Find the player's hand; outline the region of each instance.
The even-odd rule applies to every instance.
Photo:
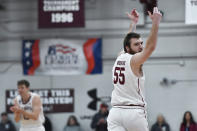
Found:
[[[9,108],[11,109],[10,110],[15,113],[21,113],[22,111],[23,110],[19,107],[17,106],[13,106]]]
[[[154,7],[153,12],[153,13],[152,15],[150,11],[148,11],[149,16],[152,21],[153,24],[159,24],[161,20],[162,16],[161,12],[159,11],[157,7]]]
[[[128,17],[133,23],[137,24],[137,23],[139,19],[139,14],[136,9],[133,9],[131,12],[131,13],[126,12],[126,13]]]
[[[10,109],[12,112],[16,112],[17,108],[16,110],[16,106],[11,106]]]

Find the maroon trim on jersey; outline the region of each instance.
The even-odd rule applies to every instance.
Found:
[[[146,111],[144,109],[145,118],[147,119]]]
[[[138,90],[139,88],[138,93],[142,99],[142,102],[145,103],[142,95],[141,96],[140,84],[139,77],[138,80]],[[145,104],[144,103],[144,105],[145,105]]]
[[[30,96],[26,102],[25,103],[23,99],[22,98],[21,96],[21,98],[22,104],[26,104],[30,101],[31,97],[31,93]]]
[[[140,82],[138,77],[138,89],[139,89],[138,93],[141,97],[142,98],[142,102],[145,103],[143,97],[143,95],[142,97],[140,90],[141,92],[140,87]],[[145,119],[147,119],[146,111],[144,109]],[[145,106],[145,105],[146,104],[142,105]]]
[[[126,106],[139,107],[143,107],[144,109],[144,105],[140,105],[131,104],[127,105],[114,105],[114,107],[119,106],[117,107],[122,106]],[[136,109],[137,109],[137,108],[136,107]]]

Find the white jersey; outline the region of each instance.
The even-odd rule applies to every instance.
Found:
[[[38,127],[42,125],[45,119],[44,120],[43,108],[41,105],[41,112],[40,112],[38,120],[28,119],[30,118],[24,118],[26,117],[22,115],[21,118],[21,127]],[[18,105],[19,103],[20,108],[21,108],[28,112],[32,112],[33,110],[32,102],[34,97],[37,96],[39,96],[35,93],[30,92],[30,97],[28,101],[29,102],[24,103],[23,104],[22,99],[20,95],[19,95],[16,97],[17,101]]]
[[[122,106],[128,107],[128,108],[133,106],[144,107],[145,107],[146,103],[144,99],[143,91],[144,87],[145,76],[143,72],[143,77],[139,77],[139,78],[134,74],[131,68],[130,63],[131,60],[133,55],[131,55],[127,53],[124,53],[119,56],[118,57],[116,60],[112,70],[112,79],[114,86],[114,88],[112,92],[112,96],[111,103],[113,107],[117,107]]]

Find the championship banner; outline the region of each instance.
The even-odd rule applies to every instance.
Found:
[[[55,28],[76,27],[84,27],[85,23],[84,16],[84,0],[38,0],[38,19],[38,24],[39,28]]]
[[[43,108],[44,112],[49,113],[66,112],[74,112],[74,89],[35,89],[30,91],[36,93],[39,95],[40,95],[42,103],[43,103]],[[18,91],[16,90],[6,90],[6,108],[6,112],[11,113],[10,108],[14,103],[13,102],[16,96],[18,95]]]
[[[197,0],[186,0],[185,5],[185,23],[188,24],[197,24],[197,14],[196,16],[197,8]]]
[[[23,40],[22,51],[22,57],[23,71],[24,75],[67,75],[88,74],[95,74],[102,73],[102,56],[101,51],[102,47],[102,43],[101,39],[88,39],[87,41],[83,40],[77,40],[57,39],[44,39],[40,40]]]

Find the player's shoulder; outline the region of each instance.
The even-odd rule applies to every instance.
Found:
[[[122,53],[120,56],[124,57],[129,56],[133,56],[133,54],[126,53]]]
[[[128,53],[124,53],[119,56],[117,58],[115,63],[119,64],[117,63],[120,61],[130,61],[130,59],[131,59],[133,55]]]
[[[40,99],[40,95],[36,93],[31,92],[31,95],[33,99]]]
[[[124,53],[120,55],[119,58],[120,59],[125,59],[123,60],[128,59],[130,60],[131,59],[133,55],[128,53]]]

